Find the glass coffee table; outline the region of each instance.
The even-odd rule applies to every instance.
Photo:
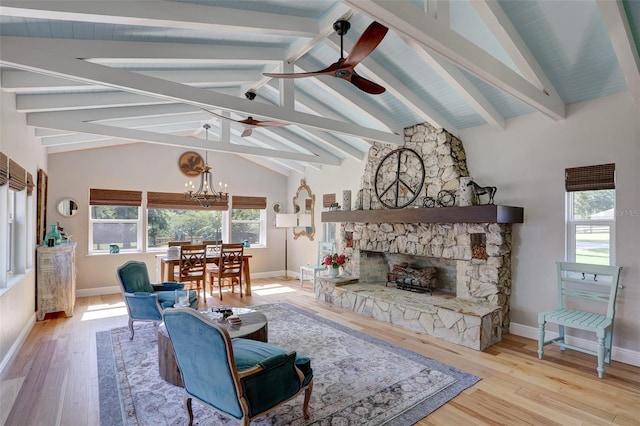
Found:
[[[209,310],[200,312],[218,325],[227,330],[231,338],[245,338],[264,342],[268,342],[268,322],[266,316],[259,312],[246,308],[232,308],[233,314],[239,316],[242,321],[240,324],[230,324],[226,319],[218,319],[216,313],[213,313]],[[181,374],[176,361],[174,351],[165,326],[162,322],[158,328],[157,336],[158,338],[158,356],[159,374],[164,380],[177,386],[183,386]]]

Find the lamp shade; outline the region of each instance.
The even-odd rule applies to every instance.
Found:
[[[276,214],[276,227],[281,228],[293,228],[298,226],[298,218],[296,214]]]
[[[311,214],[298,214],[298,226],[303,227],[308,227],[312,226],[311,218]]]

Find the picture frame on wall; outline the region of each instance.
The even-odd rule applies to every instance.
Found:
[[[44,243],[44,238],[46,234],[47,207],[48,191],[48,176],[42,169],[38,169],[37,182],[37,236],[36,241],[37,245]]]

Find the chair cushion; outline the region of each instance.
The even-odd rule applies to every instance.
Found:
[[[158,295],[160,306],[164,309],[171,307],[173,307],[176,302],[175,297],[175,291],[158,291],[154,293]],[[197,292],[189,289],[189,304],[191,308],[197,308],[198,301]]]
[[[232,343],[237,370],[240,371],[254,367],[273,357],[283,356],[289,352],[285,349],[275,345],[249,339],[239,338],[232,339]]]
[[[152,284],[154,291],[166,291],[181,290],[185,287],[183,283],[175,282],[169,281],[171,282],[165,282],[161,284]]]

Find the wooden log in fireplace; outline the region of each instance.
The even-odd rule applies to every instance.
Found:
[[[432,290],[436,285],[436,279],[437,271],[435,267],[419,268],[410,267],[406,261],[402,263],[393,265],[392,271],[387,274],[387,281],[386,285],[395,284],[397,288],[405,290],[420,292],[430,292],[432,295]]]

